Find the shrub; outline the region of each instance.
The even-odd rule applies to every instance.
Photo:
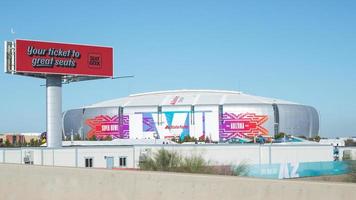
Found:
[[[241,163],[236,166],[211,166],[209,162],[204,159],[201,154],[194,154],[190,156],[183,157],[176,152],[171,152],[164,149],[160,149],[159,151],[152,156],[146,155],[141,155],[140,159],[139,166],[141,170],[160,171],[180,172],[189,173],[217,174],[223,175],[227,175],[242,176],[247,175],[248,171],[248,165],[245,163]]]
[[[237,176],[247,176],[249,171],[249,167],[247,163],[246,162],[242,162],[237,165],[233,166],[232,167],[232,175]]]
[[[140,156],[140,158],[139,165],[140,169],[145,170],[156,171],[157,169],[155,162],[152,158],[146,155],[144,155]]]
[[[181,157],[178,153],[174,152],[170,152],[164,149],[160,149],[153,157],[153,158],[147,155],[142,156],[140,159],[139,167],[143,170],[162,171],[173,171],[178,168],[181,162]]]
[[[208,166],[208,162],[200,155],[193,155],[189,157],[185,157],[182,162],[180,167],[182,171],[182,172],[191,173],[212,173],[211,167],[210,169]]]
[[[172,171],[172,169],[177,168],[178,168],[181,163],[181,156],[176,152],[170,152],[166,150],[162,149],[160,149],[155,156],[154,160],[155,162],[156,168],[161,171]]]

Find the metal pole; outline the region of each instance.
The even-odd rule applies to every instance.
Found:
[[[55,75],[51,76],[47,76],[46,82],[47,96],[47,147],[53,148],[57,148],[62,146],[62,129],[61,125],[62,115],[62,87],[61,89],[62,83],[61,76],[59,75]]]

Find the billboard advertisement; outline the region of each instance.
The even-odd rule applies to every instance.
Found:
[[[214,139],[214,141],[225,141],[233,139],[250,139],[257,136],[268,136],[269,132],[268,128],[266,127],[269,117],[268,115],[258,114],[250,112],[235,113],[231,112],[225,112],[219,115],[211,110],[189,111],[174,111],[152,112],[135,112],[119,114],[118,108],[93,108],[72,110],[67,113],[64,118],[64,127],[66,135],[75,134],[80,134],[84,138],[90,138],[94,136],[99,139],[103,139],[110,135],[112,138],[127,139],[132,139],[137,138],[141,139],[146,138],[166,139],[179,138],[182,140],[187,136],[193,137],[199,139]]]
[[[62,43],[48,42],[25,40],[16,40],[16,54],[15,58],[16,60],[15,69],[16,73],[35,74],[48,74],[71,75],[82,76],[105,77],[113,77],[113,48],[111,47],[94,46]]]
[[[219,138],[225,140],[236,138],[252,138],[256,136],[263,135],[268,135],[268,130],[262,126],[268,119],[268,115],[258,115],[255,113],[229,113],[227,112],[220,116],[219,133]]]
[[[85,122],[90,128],[90,130],[87,134],[87,138],[89,139],[93,137],[95,135],[96,138],[100,139],[104,139],[109,136],[115,139],[119,138],[120,139],[129,139],[129,116],[127,115],[120,116],[116,115],[112,116],[106,115],[101,115],[94,118],[87,119]]]
[[[190,116],[191,116],[189,112],[169,112],[157,113],[147,112],[142,114],[142,131],[145,133],[156,133],[158,138],[167,139],[175,137],[179,137],[181,140],[185,137],[190,135]]]

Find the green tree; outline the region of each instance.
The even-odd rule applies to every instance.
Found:
[[[73,140],[78,141],[78,140],[82,140],[80,135],[78,134],[74,134],[73,139]]]
[[[285,137],[287,135],[285,133],[281,132],[279,133],[278,133],[274,135],[274,139],[281,139]]]
[[[172,137],[171,140],[172,142],[179,143],[179,139],[176,138],[178,137]]]
[[[35,139],[35,145],[36,147],[41,146],[42,143],[41,142],[39,139]]]
[[[189,135],[185,136],[182,140],[180,137],[178,143],[191,142],[197,142],[198,140],[194,137],[192,137]]]
[[[321,138],[318,134],[317,136],[315,136],[313,140],[317,142],[319,142]]]
[[[109,135],[103,139],[106,141],[112,141],[113,139],[111,135]]]
[[[41,145],[41,143],[39,139],[36,139],[32,138],[29,143],[30,146],[33,147],[37,147]]]
[[[7,138],[5,142],[5,147],[12,147],[13,146]]]
[[[33,138],[31,138],[30,142],[30,146],[33,147],[35,146],[35,139]]]
[[[94,135],[88,139],[91,141],[97,141],[98,140],[96,136],[97,135]]]
[[[321,138],[320,136],[316,136],[314,137],[308,138],[309,141],[314,141],[319,142]]]

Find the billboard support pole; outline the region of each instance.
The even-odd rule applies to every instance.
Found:
[[[62,129],[61,125],[62,115],[62,79],[61,75],[48,75],[46,78],[46,94],[47,126],[47,147],[53,148],[57,148],[62,146]]]

